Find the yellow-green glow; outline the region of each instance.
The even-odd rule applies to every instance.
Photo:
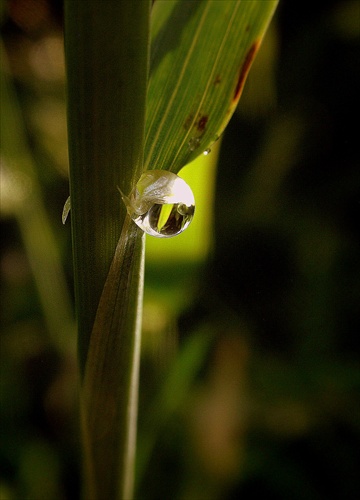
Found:
[[[195,200],[195,214],[193,220],[190,225],[185,231],[174,238],[163,239],[151,238],[147,238],[146,245],[146,259],[148,263],[154,262],[179,261],[200,262],[204,260],[210,251],[212,243],[213,219],[213,196],[216,167],[220,140],[211,149],[211,153],[207,155],[202,155],[193,162],[181,170],[179,174],[187,183],[191,188],[194,194]]]
[[[172,204],[163,204],[161,208],[159,217],[157,225],[157,228],[159,232],[159,234],[166,224],[170,215],[174,205]]]

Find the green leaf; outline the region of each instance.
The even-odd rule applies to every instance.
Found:
[[[145,235],[127,215],[115,254],[101,297],[90,341],[82,392],[82,417],[85,469],[87,481],[86,498],[132,498],[136,437],[137,406],[143,290],[144,264],[144,243]]]
[[[116,188],[128,194],[145,168],[178,170],[208,147],[222,131],[236,106],[248,71],[275,6],[277,2],[191,1],[157,1],[152,7],[152,30],[151,79],[147,89],[148,45],[150,3],[146,0],[140,2],[111,0],[67,0],[65,12],[66,54],[68,78],[68,105],[70,176],[76,300],[79,329],[79,356],[82,375],[82,425],[85,456],[86,498],[131,498],[135,447],[144,251],[144,235],[128,216]],[[146,93],[147,97],[146,124],[145,117]]]
[[[149,1],[140,2],[109,0],[68,0],[65,4],[65,42],[67,73],[69,154],[70,160],[70,184],[76,305],[78,319],[80,368],[84,370],[89,340],[101,294],[126,215],[126,210],[117,189],[128,192],[131,186],[140,176],[142,172],[144,124],[148,63]]]
[[[144,0],[139,2],[111,0],[67,0],[65,4],[65,41],[67,66],[71,212],[76,300],[79,335],[79,355],[82,378],[81,394],[82,426],[84,450],[85,498],[98,499],[102,498],[121,499],[132,497],[139,367],[143,285],[144,236],[140,229],[130,220],[116,186],[127,192],[142,173],[148,61],[150,1]]]
[[[249,70],[278,2],[259,0],[242,1],[226,0],[190,0],[157,0],[153,6],[152,19],[152,42],[150,74],[147,103],[145,151],[145,168],[150,169],[164,169],[176,172],[212,145],[222,133],[237,105]]]

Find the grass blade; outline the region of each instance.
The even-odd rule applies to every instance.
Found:
[[[9,204],[11,215],[15,216],[20,230],[38,292],[48,330],[53,344],[62,354],[73,354],[75,345],[74,338],[75,327],[69,294],[56,240],[46,209],[35,163],[28,143],[18,101],[7,68],[7,60],[5,50],[1,42],[0,49],[2,67],[0,73],[0,93],[2,117],[0,130],[1,144],[1,200],[2,210]]]
[[[158,1],[154,4],[152,16],[152,38],[151,69],[148,94],[145,151],[145,166],[150,169],[165,169],[176,172],[208,148],[222,133],[237,105],[249,70],[277,4],[277,0],[271,1],[255,0],[249,1],[217,0],[181,1]]]
[[[134,478],[134,469],[136,434],[138,382],[139,370],[144,267],[144,234],[127,216],[122,232],[100,301],[90,341],[82,394],[83,435],[85,448],[85,473],[87,480],[86,498],[131,498]]]
[[[125,192],[129,192],[131,184],[141,175],[147,77],[149,2],[145,0],[139,2],[111,0],[104,1],[98,0],[68,0],[65,4],[65,41],[68,87],[68,118],[69,138],[71,213],[73,240],[75,287],[79,334],[79,353],[81,372],[84,370],[89,340],[100,297],[125,217],[126,211],[118,193],[117,185]]]
[[[67,0],[65,12],[66,53],[67,57],[71,206],[76,297],[79,327],[79,350],[80,366],[83,376],[81,392],[85,474],[85,498],[127,499],[132,497],[140,344],[140,328],[143,278],[144,236],[128,217],[117,190],[117,185],[126,193],[141,174],[143,163],[143,146],[147,81],[150,2],[145,0],[139,2],[111,0]]]

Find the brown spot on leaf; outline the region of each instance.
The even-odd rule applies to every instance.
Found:
[[[216,75],[216,77],[214,81],[214,85],[216,86],[220,84],[221,82],[221,77],[218,73],[218,75]]]
[[[199,119],[197,123],[197,128],[199,132],[203,132],[206,126],[208,120],[208,116],[204,115],[202,115]]]
[[[233,102],[238,100],[241,94],[247,76],[250,68],[260,44],[257,40],[250,48],[246,56],[240,72],[237,84],[234,93]]]

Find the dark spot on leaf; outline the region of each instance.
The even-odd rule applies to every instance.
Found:
[[[198,132],[203,132],[206,126],[208,120],[208,116],[204,115],[200,117],[197,123],[197,129],[200,131]]]
[[[219,75],[217,75],[214,81],[214,85],[216,86],[220,84],[221,82],[221,76]]]
[[[240,72],[237,84],[235,90],[234,94],[233,101],[237,101],[241,94],[248,73],[255,56],[260,44],[257,40],[251,47],[246,56]]]
[[[245,29],[245,32],[248,32],[250,29],[250,25],[248,24]]]

